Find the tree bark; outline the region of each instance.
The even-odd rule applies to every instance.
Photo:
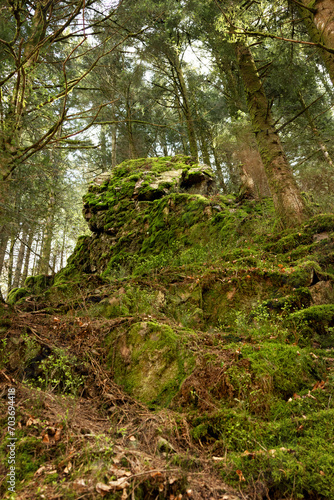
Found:
[[[111,164],[113,170],[116,167],[117,163],[117,132],[116,123],[115,123],[111,125],[111,146],[112,150],[111,157]],[[115,113],[113,116],[113,120],[115,120]]]
[[[19,286],[22,272],[22,268],[23,264],[25,251],[26,247],[25,243],[26,237],[26,231],[27,230],[23,229],[21,237],[20,245],[18,254],[17,259],[14,277],[13,282],[13,288],[15,288]]]
[[[0,244],[0,274],[1,274],[3,266],[6,253],[7,245],[9,238],[8,234],[3,234],[1,235]]]
[[[301,0],[301,3],[304,4],[306,8],[300,8],[303,18],[311,39],[315,43],[321,43],[331,49],[334,49],[334,4],[333,0]],[[319,47],[319,51],[330,76],[332,82],[334,85],[334,54],[327,51]]]
[[[39,266],[39,274],[48,274],[51,269],[50,266],[51,246],[52,242],[53,230],[54,212],[55,206],[55,197],[53,192],[51,192],[48,206],[48,210],[44,228],[41,252],[41,258]]]
[[[127,112],[126,117],[127,123],[126,121],[128,136],[129,156],[130,159],[135,159],[137,156],[135,144],[133,134],[132,126],[131,109],[130,98],[131,97],[127,96],[126,103],[126,110]]]
[[[24,265],[23,271],[21,279],[21,284],[24,284],[26,278],[27,278],[29,270],[29,265],[31,252],[31,248],[33,241],[34,233],[33,229],[30,229],[28,238],[27,243],[27,247],[25,256]]]
[[[168,48],[166,53],[172,72],[174,83],[179,95],[179,102],[183,112],[186,121],[189,143],[190,154],[194,159],[198,161],[198,151],[195,128],[188,90],[185,80],[180,60],[177,51],[174,49]]]
[[[246,99],[253,129],[268,181],[276,212],[285,224],[291,226],[301,223],[308,218],[309,214],[306,206],[295,180],[277,133],[274,126],[274,122],[266,95],[253,58],[250,49],[240,41],[235,45],[237,59],[246,94]]]
[[[310,112],[305,103],[303,96],[301,92],[298,92],[299,99],[301,103],[304,110],[305,115],[309,123],[311,129],[318,144],[320,149],[322,152],[325,159],[325,160],[330,167],[334,168],[334,164],[332,159],[323,141]]]
[[[7,294],[12,290],[13,286],[12,287],[13,279],[13,273],[14,253],[14,248],[16,240],[16,235],[12,234],[10,242],[9,256],[8,263],[8,268],[7,289]]]

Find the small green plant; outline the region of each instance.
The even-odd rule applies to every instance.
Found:
[[[7,346],[7,339],[5,338],[3,339],[1,339],[0,350],[0,359],[2,360],[0,364],[1,367],[5,367],[8,362],[9,358],[9,354]]]
[[[41,362],[41,367],[43,375],[38,377],[38,382],[42,388],[53,391],[60,391],[69,394],[77,395],[79,389],[83,384],[83,377],[75,373],[75,367],[77,364],[77,359],[73,356],[70,357],[63,349],[57,348],[51,356]]]

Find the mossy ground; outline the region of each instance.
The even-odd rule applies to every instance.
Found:
[[[88,400],[102,394],[118,394],[109,406],[103,398],[104,417],[113,422],[126,422],[143,447],[145,440],[140,431],[143,421],[137,422],[139,411],[148,411],[145,418],[159,421],[152,435],[158,458],[158,441],[161,436],[172,444],[174,451],[163,458],[165,467],[191,463],[198,468],[213,467],[223,481],[238,489],[239,493],[226,493],[228,498],[329,500],[334,498],[333,392],[334,388],[334,297],[332,288],[334,276],[334,214],[319,214],[298,228],[280,230],[270,200],[237,202],[234,196],[207,195],[179,191],[172,182],[161,190],[149,186],[158,176],[172,168],[182,171],[184,180],[193,166],[189,158],[127,161],[116,169],[111,179],[91,188],[85,200],[85,210],[95,234],[80,239],[67,267],[56,276],[53,286],[35,292],[34,308],[53,313],[58,341],[75,356],[73,371],[66,371],[67,365],[63,359],[63,377],[73,381],[69,390],[82,390],[81,398]],[[15,342],[7,322],[2,337],[11,343],[12,358],[7,363],[8,371],[23,377],[13,355],[16,350],[28,362],[29,341]],[[118,398],[128,398],[122,390],[141,401],[128,418],[120,414]],[[30,307],[25,296],[17,290],[18,307],[22,314]],[[172,417],[172,428],[160,417],[165,412]],[[155,498],[159,493],[153,488],[145,498]],[[59,485],[61,480],[69,477],[63,474],[53,480]],[[35,380],[34,390],[47,388]],[[25,334],[34,339],[35,326]],[[114,380],[122,386],[120,394],[115,390]],[[211,498],[221,498],[224,493],[214,494]],[[91,370],[100,367],[91,379]],[[80,474],[78,461],[74,474]]]

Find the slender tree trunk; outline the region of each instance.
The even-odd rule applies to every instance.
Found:
[[[113,170],[116,167],[117,163],[117,130],[116,123],[113,123],[111,126],[111,146],[112,150],[111,157],[111,164]],[[113,118],[115,121],[115,114],[113,114]]]
[[[41,251],[41,259],[39,267],[39,274],[49,274],[50,263],[51,249],[53,233],[53,229],[55,202],[55,197],[53,192],[51,192],[48,206],[48,210],[44,228],[43,239]]]
[[[299,99],[302,105],[304,112],[305,115],[309,123],[311,129],[318,144],[320,149],[322,152],[326,162],[327,162],[330,167],[334,168],[334,164],[326,147],[326,146],[323,141],[310,112],[305,103],[303,96],[301,92],[298,92]]]
[[[184,123],[183,121],[184,119],[180,104],[179,100],[180,99],[176,98],[176,106],[178,113],[180,125],[183,127]],[[187,155],[189,151],[186,139],[184,135],[182,133],[181,136],[181,140],[183,148],[184,155]]]
[[[208,136],[206,128],[206,124],[204,120],[202,119],[201,118],[198,112],[198,108],[196,102],[195,102],[194,106],[196,115],[197,127],[199,137],[200,141],[202,157],[205,164],[211,167],[211,163],[208,146]]]
[[[22,272],[22,268],[23,264],[25,251],[26,247],[25,242],[27,234],[25,229],[23,229],[21,237],[21,240],[18,254],[17,259],[14,277],[13,282],[13,288],[15,288],[19,286]]]
[[[43,232],[41,233],[38,232],[36,236],[35,249],[34,258],[33,262],[32,275],[34,275],[38,274],[39,262],[40,261],[36,259],[39,257],[40,250],[39,249],[40,241],[42,244],[43,240]]]
[[[137,158],[137,155],[136,148],[133,135],[132,124],[131,103],[130,90],[130,86],[127,90],[126,103],[126,120],[128,136],[129,152],[129,159],[133,159]]]
[[[226,82],[227,91],[227,95],[226,95],[229,108],[232,115],[236,115],[239,110],[247,112],[246,104],[243,98],[240,89],[241,85],[237,78],[235,69],[233,70],[231,66],[231,57],[226,57],[226,55],[221,55],[214,46],[214,58],[217,66],[223,78]]]
[[[65,222],[63,232],[63,236],[61,249],[60,254],[60,268],[61,270],[64,266],[64,258],[66,242],[67,224],[67,219],[65,219]]]
[[[250,49],[239,41],[236,45],[236,54],[241,76],[244,84],[246,94],[246,98],[251,120],[253,131],[255,135],[261,157],[267,177],[269,186],[273,199],[276,212],[284,223],[291,226],[298,224],[307,219],[309,214],[286,157],[278,135],[274,126],[274,122],[266,95],[253,58]]]
[[[166,135],[163,133],[159,135],[159,141],[161,146],[163,150],[163,153],[164,157],[168,156],[168,150],[167,146]]]
[[[221,164],[217,150],[215,146],[214,141],[213,132],[211,128],[209,128],[208,131],[209,140],[211,145],[211,150],[213,155],[215,167],[219,185],[221,189],[226,193],[227,189],[222,171]]]
[[[10,237],[6,234],[2,234],[1,236],[0,245],[0,276],[2,271],[2,270],[6,253],[7,245],[9,238]]]
[[[107,154],[106,141],[106,134],[104,129],[102,128],[101,127],[100,135],[100,139],[102,158],[102,167],[103,171],[106,171],[108,168]]]
[[[16,240],[16,237],[12,234],[10,242],[9,256],[8,263],[8,272],[7,289],[7,293],[9,293],[13,287],[12,285],[13,283],[13,273],[14,253],[14,248]]]
[[[333,0],[300,0],[305,6],[311,8],[309,9],[300,7],[300,10],[312,41],[316,43],[321,43],[331,49],[334,49],[334,4]],[[333,84],[334,84],[334,53],[331,53],[319,47],[319,51],[326,67],[328,71]]]
[[[29,232],[29,235],[27,241],[27,245],[24,263],[24,266],[22,275],[21,280],[21,284],[25,284],[24,283],[28,275],[29,270],[29,266],[31,251],[31,247],[33,242],[34,232],[32,228],[31,228]]]
[[[206,138],[204,132],[202,128],[201,127],[200,132],[201,150],[204,163],[207,165],[211,167],[211,162]]]
[[[178,91],[180,104],[186,121],[187,130],[188,134],[189,144],[190,153],[193,158],[198,161],[198,152],[195,128],[194,123],[192,111],[190,101],[188,89],[185,81],[183,72],[178,54],[176,50],[168,50],[167,54],[168,60],[170,64],[173,76],[175,86]]]

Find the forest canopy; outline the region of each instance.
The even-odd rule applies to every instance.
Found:
[[[328,0],[236,1],[232,0],[186,1],[124,0],[119,2],[86,0],[42,0],[34,2],[2,0],[0,4],[0,165],[0,265],[3,293],[21,285],[28,275],[53,273],[63,267],[79,234],[88,231],[81,216],[81,198],[89,181],[99,173],[110,170],[126,159],[186,154],[214,169],[222,193],[237,193],[239,197],[260,199],[272,197],[277,216],[284,225],[297,226],[313,214],[333,211],[333,160],[334,5]]]

